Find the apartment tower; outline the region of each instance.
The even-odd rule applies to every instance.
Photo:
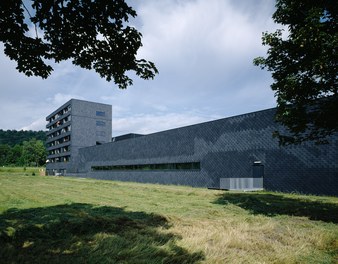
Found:
[[[112,106],[110,105],[74,99],[71,99],[52,113],[46,117],[47,125],[47,149],[48,153],[47,160],[46,171],[48,175],[62,175],[79,172],[76,165],[78,162],[78,151],[80,148],[103,144],[111,141],[112,129]]]

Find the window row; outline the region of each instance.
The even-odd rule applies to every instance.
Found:
[[[52,122],[57,119],[61,116],[67,113],[71,110],[71,106],[69,106],[71,105],[67,106],[61,110],[56,114],[50,118],[49,117],[49,122]]]
[[[49,151],[49,155],[53,155],[62,153],[67,152],[71,151],[70,150],[70,146],[66,146],[61,148],[51,150]]]
[[[70,156],[64,156],[62,157],[58,157],[49,159],[49,162],[54,163],[65,162],[69,162],[70,160]]]
[[[66,123],[71,121],[71,117],[70,115],[66,117],[65,118],[58,121],[56,123],[49,127],[49,130],[52,130],[60,126],[61,126]]]
[[[187,163],[170,163],[152,164],[148,164],[126,165],[118,165],[98,166],[93,166],[91,167],[92,171],[111,171],[132,170],[200,170],[200,162],[191,162]]]
[[[48,139],[56,137],[64,133],[70,132],[71,130],[71,125],[70,125],[66,127],[65,127],[60,130],[56,131],[53,133],[52,133],[47,137]]]
[[[71,138],[69,134],[68,136],[61,138],[58,140],[56,140],[47,144],[47,147],[50,147],[58,145],[64,143],[69,142]]]

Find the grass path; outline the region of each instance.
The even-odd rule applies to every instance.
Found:
[[[0,263],[178,263],[338,263],[338,198],[295,195],[265,192],[250,193],[228,192],[186,187],[117,182],[75,178],[33,176],[29,173],[0,171]]]

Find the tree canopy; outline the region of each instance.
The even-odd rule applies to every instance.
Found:
[[[25,164],[33,164],[36,166],[41,166],[45,164],[46,158],[46,149],[42,141],[41,140],[37,140],[34,138],[28,141],[24,141],[22,147],[22,157],[24,161]]]
[[[46,157],[46,150],[43,141],[33,138],[27,141],[23,141],[22,144],[18,144],[12,147],[7,144],[0,144],[0,166],[14,166],[12,165],[19,166],[41,166],[45,165]]]
[[[47,138],[46,133],[45,131],[19,130],[21,131],[13,130],[4,130],[0,129],[0,144],[6,144],[12,147],[15,145],[20,144],[24,141],[28,141],[34,138],[38,140],[40,140],[45,143]]]
[[[267,57],[254,58],[254,64],[271,72],[274,81],[271,86],[277,99],[276,121],[284,125],[288,131],[276,131],[275,135],[279,138],[282,145],[299,143],[310,140],[320,143],[328,142],[330,136],[338,131],[338,114],[337,55],[338,39],[337,22],[338,2],[330,0],[276,0],[276,10],[273,16],[274,21],[284,26],[286,30],[281,29],[272,33],[264,32],[262,39],[263,44],[268,46]]]
[[[73,64],[89,70],[94,69],[100,76],[108,81],[114,80],[119,88],[125,88],[133,83],[132,79],[126,74],[130,70],[142,79],[152,79],[158,72],[153,62],[135,58],[138,50],[142,45],[141,40],[142,35],[133,27],[127,25],[130,17],[136,17],[136,12],[122,0],[1,0],[0,5],[0,41],[4,43],[4,52],[12,60],[17,62],[17,70],[29,76],[33,75],[47,78],[53,70],[49,62],[53,61],[57,63],[67,60],[71,60]],[[31,25],[35,28],[29,31]]]
[[[45,164],[47,154],[45,146],[46,138],[46,133],[43,131],[23,131],[9,130],[5,131],[0,128],[0,166],[14,166],[30,166],[34,164],[34,166],[41,166]]]

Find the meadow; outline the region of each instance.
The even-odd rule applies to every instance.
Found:
[[[170,263],[338,263],[338,198],[269,192],[231,192],[179,186],[172,186],[96,180],[92,179],[48,176],[39,176],[39,168],[0,168],[0,263]]]

